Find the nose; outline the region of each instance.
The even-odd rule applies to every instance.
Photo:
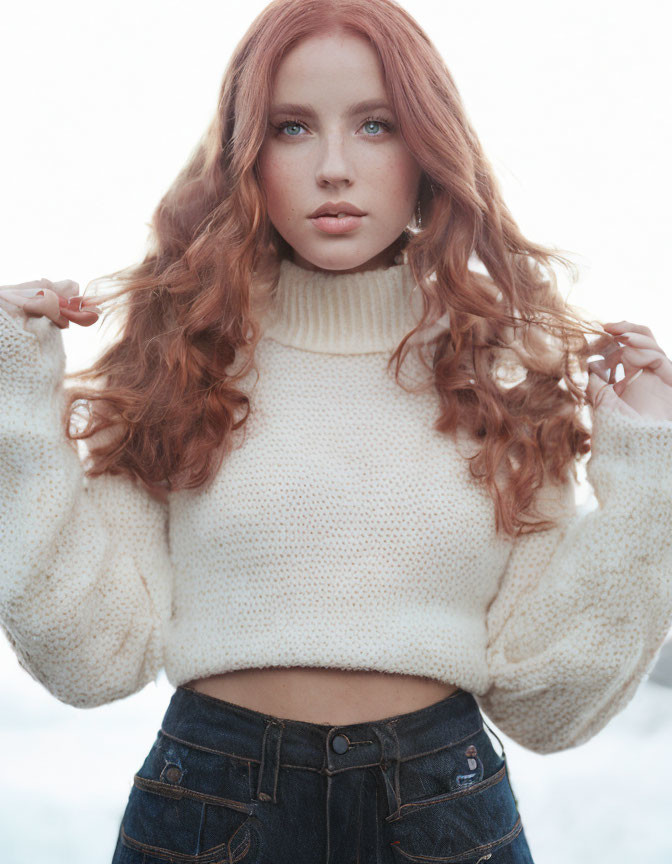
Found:
[[[327,183],[334,185],[344,182],[350,184],[353,171],[342,134],[335,133],[326,137],[318,149],[316,173],[316,179],[319,185]]]

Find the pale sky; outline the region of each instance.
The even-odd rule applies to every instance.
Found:
[[[664,0],[641,0],[637,4],[598,0],[460,2],[405,0],[400,4],[415,17],[444,56],[516,221],[529,239],[570,252],[584,274],[569,299],[603,320],[625,320],[650,326],[661,347],[672,357],[671,282],[667,257],[672,230],[670,154],[672,150],[670,4]],[[147,0],[26,2],[4,9],[0,49],[3,130],[0,140],[1,237],[0,285],[38,279],[87,281],[138,261],[144,254],[151,214],[211,119],[230,52],[265,2]],[[172,691],[166,680],[129,699],[88,712],[61,704],[19,668],[5,639],[0,639],[0,732],[5,742],[0,819],[5,864],[22,864],[30,857],[44,864],[101,864],[108,861],[132,777],[149,749]],[[634,812],[653,775],[670,776],[670,746],[649,749],[650,759],[619,779],[627,717],[578,752],[544,757],[519,751],[506,741],[528,836],[544,854],[536,864],[577,861],[566,826],[584,820],[590,864],[636,861],[646,837],[652,854],[661,853],[669,801],[666,786]],[[63,332],[68,371],[90,364],[102,347],[98,327],[71,327]],[[599,790],[563,780],[572,771],[605,779],[608,764],[615,768]],[[621,836],[618,812],[642,828],[633,837]],[[671,717],[669,697],[665,709],[654,716]]]
[[[672,132],[669,92],[672,62],[669,58],[670,6],[662,0],[644,0],[636,5],[597,0],[544,3],[528,1],[461,3],[408,1],[402,4],[426,30],[445,59],[503,189],[505,200],[527,238],[570,251],[583,273],[569,299],[605,320],[626,320],[650,326],[660,345],[672,355],[670,276],[662,262],[672,227],[670,211]],[[0,285],[40,278],[77,280],[82,290],[89,280],[136,261],[143,255],[152,211],[188,156],[214,112],[222,74],[233,47],[266,2],[156,1],[94,3],[14,3],[0,45],[4,126],[2,138],[0,229],[4,238]],[[87,329],[72,325],[64,333],[69,372],[91,361],[100,347],[99,324]],[[559,270],[563,292],[569,288]]]

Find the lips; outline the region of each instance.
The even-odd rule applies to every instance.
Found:
[[[348,202],[336,202],[338,203],[327,202],[321,206],[311,214],[309,218],[317,218],[321,216],[331,216],[335,217],[342,213],[349,215],[361,216],[366,215],[363,211]]]

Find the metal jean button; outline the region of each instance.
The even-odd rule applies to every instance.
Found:
[[[338,734],[332,739],[331,744],[332,748],[336,753],[340,754],[344,754],[348,749],[350,744],[349,739],[344,734]]]

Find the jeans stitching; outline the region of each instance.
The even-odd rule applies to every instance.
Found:
[[[172,862],[192,862],[192,864],[214,864],[221,861],[221,853],[226,849],[228,859],[232,864],[247,855],[251,841],[249,829],[246,821],[235,831],[233,837],[228,841],[199,854],[193,855],[186,853],[181,853],[144,843],[135,839],[126,833],[122,822],[121,829],[121,838],[122,844],[137,851],[141,851],[159,858],[165,858]],[[230,846],[231,840],[244,828],[245,838],[238,847],[231,851]]]
[[[502,848],[510,843],[519,835],[522,830],[522,823],[521,818],[519,815],[512,829],[499,839],[483,845],[465,851],[454,856],[444,857],[431,857],[413,854],[406,852],[397,845],[391,844],[391,847],[405,857],[414,862],[438,862],[438,864],[458,864],[473,856],[474,854]]]
[[[225,756],[245,762],[252,762],[257,764],[261,761],[254,757],[241,755],[215,749],[180,738],[167,732],[161,727],[161,734],[179,743],[197,750],[214,754]],[[482,731],[483,727],[481,724],[475,731],[469,733],[460,739],[452,741],[431,750],[415,753],[400,758],[400,762],[404,763],[425,756],[434,754],[451,747],[457,746]],[[312,771],[318,773],[327,773],[324,768],[318,768],[313,766],[299,765],[292,763],[280,763],[280,768],[285,768]],[[338,773],[345,771],[378,766],[379,762],[372,762],[349,766],[337,769],[331,773]]]
[[[502,782],[506,775],[506,765],[504,765],[496,773],[478,783],[469,786],[451,793],[447,793],[434,796],[428,799],[424,799],[414,802],[407,802],[401,805],[396,812],[385,818],[387,822],[397,821],[403,818],[413,809],[418,809],[422,807],[431,806],[438,803],[478,792]]]
[[[249,804],[232,799],[228,799],[180,786],[170,785],[166,783],[142,777],[136,773],[133,779],[134,785],[141,790],[160,795],[164,797],[179,800],[183,798],[190,798],[197,801],[228,808],[251,816],[255,811],[254,804]]]

